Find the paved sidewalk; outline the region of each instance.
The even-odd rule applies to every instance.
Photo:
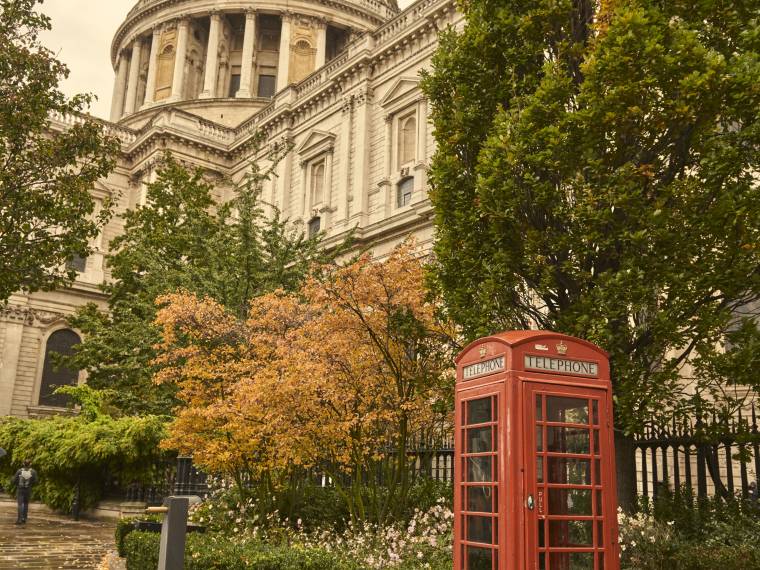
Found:
[[[106,553],[115,549],[113,538],[115,522],[84,520],[77,522],[67,518],[52,514],[43,507],[36,505],[30,511],[27,524],[22,526],[15,525],[16,512],[15,505],[9,502],[0,502],[0,570],[20,570],[25,569],[48,570],[58,569],[77,570],[89,570],[98,568]]]

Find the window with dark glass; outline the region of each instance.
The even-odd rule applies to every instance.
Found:
[[[412,195],[414,187],[414,177],[409,177],[399,181],[397,188],[397,206],[400,207],[405,206],[411,203]]]
[[[313,217],[308,223],[308,236],[311,237],[315,236],[320,231],[321,227],[321,221],[320,217]]]
[[[79,273],[84,273],[86,269],[86,264],[87,258],[79,255],[75,254],[72,258],[67,261],[66,265],[67,269],[75,270]]]
[[[258,85],[257,96],[265,98],[271,98],[275,94],[276,86],[276,75],[259,75],[258,81]]]
[[[232,74],[230,80],[230,87],[228,97],[235,97],[240,88],[241,82],[241,76],[239,66],[237,72]]]
[[[58,407],[65,407],[69,401],[66,396],[52,393],[58,386],[77,385],[78,371],[60,365],[57,356],[72,356],[74,352],[74,347],[80,343],[80,337],[72,330],[60,330],[51,334],[46,344],[39,400],[39,405]]]

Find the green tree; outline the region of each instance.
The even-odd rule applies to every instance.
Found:
[[[173,388],[154,385],[156,346],[160,341],[160,332],[153,322],[157,313],[156,298],[168,293],[185,291],[215,299],[238,317],[247,314],[249,301],[255,296],[281,288],[291,290],[297,287],[313,261],[327,258],[318,248],[319,238],[308,239],[277,215],[269,219],[263,211],[259,197],[262,182],[271,175],[271,170],[261,171],[254,164],[232,200],[214,208],[213,186],[205,181],[201,170],[190,171],[167,154],[154,183],[148,184],[146,205],[126,212],[124,232],[110,243],[110,249],[115,252],[108,260],[112,281],[102,286],[108,296],[109,310],[105,313],[92,304],[82,307],[70,322],[85,335],[68,365],[88,371],[88,383],[95,388],[108,390],[110,404],[122,413],[167,413],[175,404]]]
[[[568,333],[596,342],[611,353],[618,433],[628,436],[653,423],[670,422],[674,417],[728,413],[740,403],[723,388],[732,382],[758,385],[750,364],[758,355],[741,347],[758,346],[757,313],[752,308],[760,296],[760,189],[756,181],[759,164],[760,2],[618,0],[599,3],[588,0],[475,0],[462,4],[467,23],[461,33],[446,32],[423,87],[431,101],[437,148],[431,170],[432,197],[438,234],[432,283],[442,291],[447,309],[470,338],[501,329],[542,327]],[[621,459],[630,461],[630,440],[620,437]],[[728,356],[720,354],[727,333],[734,342]]]
[[[59,81],[68,76],[68,68],[55,58],[53,53],[39,44],[39,32],[50,29],[50,19],[34,10],[38,0],[0,0],[0,303],[16,291],[49,290],[71,281],[77,273],[66,267],[66,262],[76,256],[87,256],[90,251],[89,240],[97,235],[111,212],[108,204],[93,218],[95,204],[89,192],[94,182],[111,171],[118,148],[117,140],[104,136],[102,125],[89,118],[63,132],[51,135],[48,122],[50,114],[77,115],[89,107],[92,95],[78,95],[68,100],[58,88]]]

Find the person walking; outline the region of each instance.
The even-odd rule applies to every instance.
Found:
[[[17,491],[17,497],[18,511],[16,524],[25,524],[27,521],[28,510],[32,487],[36,484],[38,479],[36,471],[32,469],[30,460],[24,460],[22,468],[17,471],[13,478],[13,483],[16,487]]]

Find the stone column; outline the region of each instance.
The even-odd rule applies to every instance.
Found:
[[[160,41],[162,30],[158,27],[153,30],[151,48],[149,60],[148,74],[146,82],[146,91],[144,103],[142,107],[144,109],[154,104],[159,51],[160,47]]]
[[[236,94],[236,98],[250,98],[252,94],[251,84],[254,59],[255,33],[256,12],[249,8],[246,12],[246,18],[242,59],[240,88]]]
[[[283,14],[281,18],[282,22],[279,53],[279,57],[276,88],[278,92],[289,84],[289,71],[290,55],[291,33],[291,18],[289,14]]]
[[[208,42],[206,63],[205,64],[204,89],[199,97],[203,99],[216,97],[216,88],[219,65],[218,57],[219,53],[219,41],[221,25],[221,16],[218,11],[213,11],[210,16],[210,28]]]
[[[123,51],[119,53],[117,64],[117,69],[112,100],[111,117],[111,122],[117,122],[123,115],[124,102],[126,85],[128,61],[125,53]]]
[[[136,38],[133,44],[132,52],[129,71],[129,75],[126,99],[124,110],[124,115],[129,115],[135,112],[137,90],[139,79],[140,64],[142,48],[142,39]]]
[[[182,100],[184,96],[184,86],[186,57],[189,29],[189,18],[181,18],[178,23],[178,35],[175,59],[171,96],[169,100],[173,102]]]
[[[315,70],[320,68],[325,65],[326,61],[327,37],[327,25],[326,21],[320,19],[317,24],[316,32],[316,45]]]
[[[17,374],[24,327],[24,323],[9,320],[1,324],[4,329],[5,339],[2,353],[0,353],[0,393],[4,395],[0,400],[0,416],[6,416],[11,414],[14,389]]]

